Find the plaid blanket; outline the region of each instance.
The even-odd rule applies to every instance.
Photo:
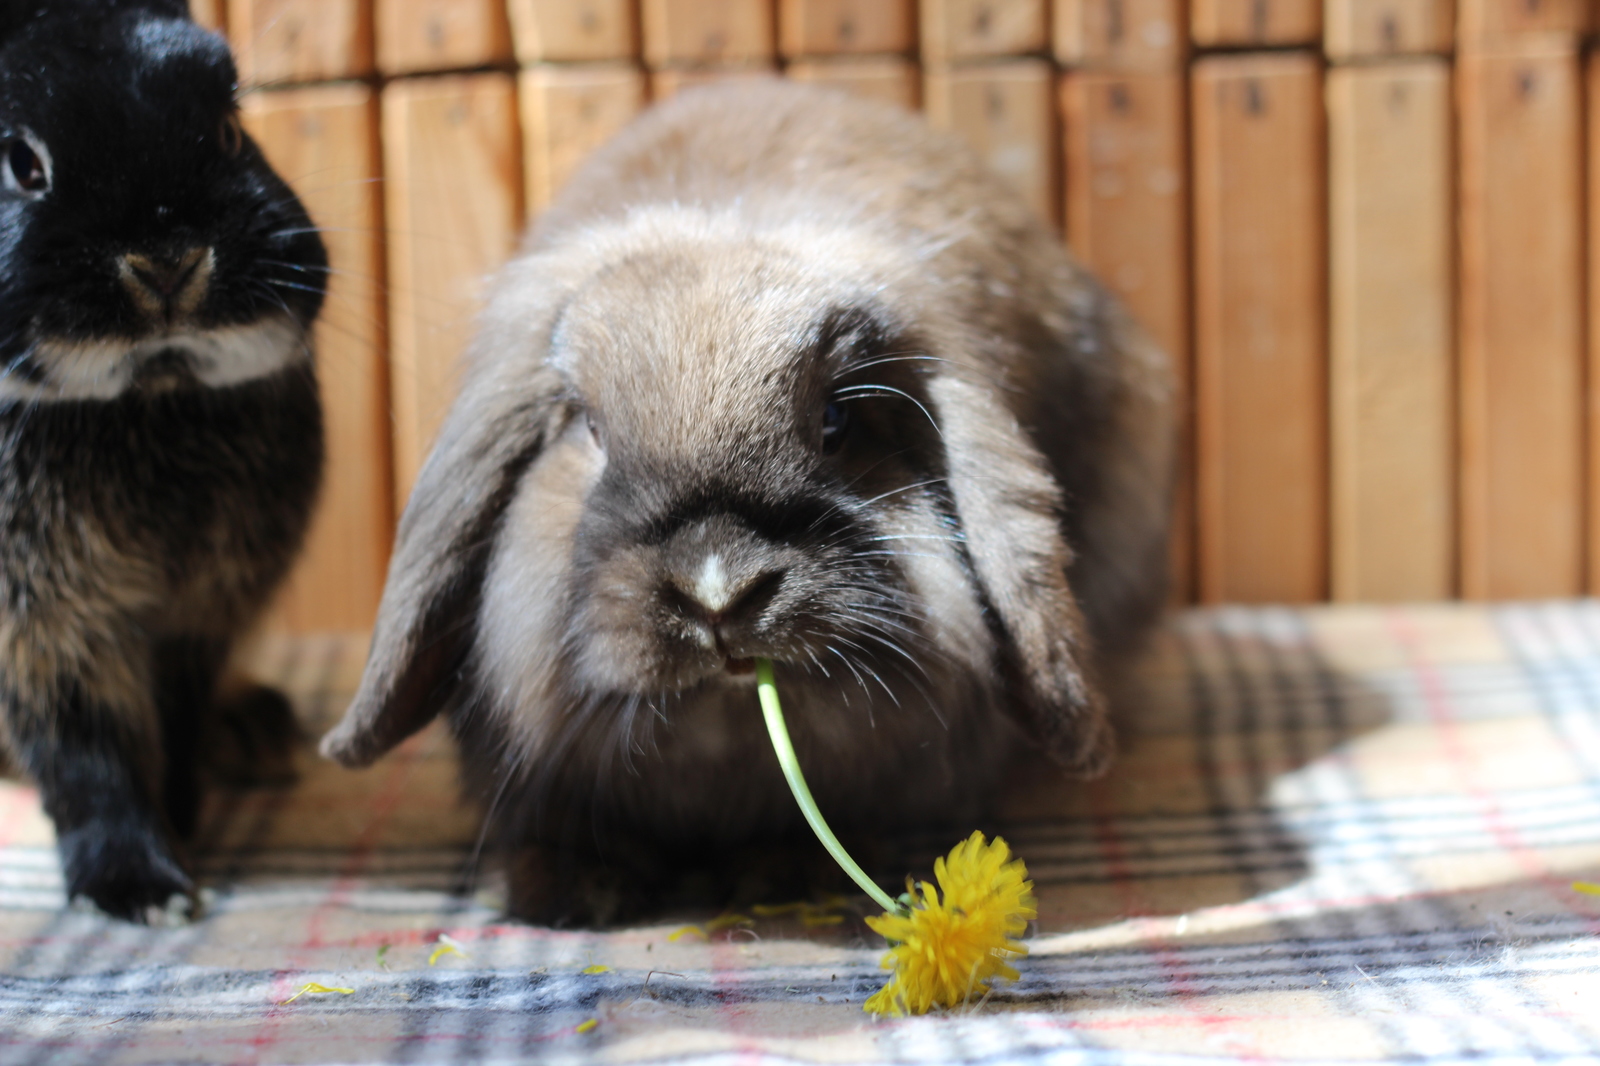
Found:
[[[1027,861],[1039,887],[1040,917],[1020,979],[969,1010],[903,1021],[870,1022],[860,1002],[881,984],[881,944],[861,925],[856,901],[748,915],[704,915],[603,934],[546,930],[503,920],[493,877],[475,878],[476,815],[457,806],[450,742],[432,728],[364,774],[319,764],[308,750],[298,787],[212,796],[196,856],[208,903],[202,920],[176,928],[137,928],[64,906],[50,831],[28,786],[0,781],[0,1063],[553,1061],[803,1063],[1362,1061],[1493,1062],[1600,1059],[1600,901],[1572,885],[1600,879],[1600,604],[1201,611],[1173,619],[1120,699],[1125,752],[1108,778],[1068,784],[1039,769],[1020,776],[997,827]],[[254,667],[292,692],[311,730],[334,721],[357,678],[365,646],[358,637],[267,642]],[[917,862],[954,841],[906,841]],[[343,991],[295,993],[310,983]]]

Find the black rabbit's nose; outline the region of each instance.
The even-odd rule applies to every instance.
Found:
[[[168,323],[193,313],[204,297],[214,265],[214,250],[209,247],[195,247],[176,255],[147,255],[129,252],[116,260],[119,278],[138,309],[146,315]]]

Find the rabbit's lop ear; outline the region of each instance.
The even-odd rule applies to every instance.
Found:
[[[428,723],[449,704],[473,639],[482,581],[499,521],[521,478],[543,446],[562,385],[556,372],[540,367],[514,385],[486,378],[468,385],[454,407],[419,477],[401,520],[368,660],[358,691],[340,724],[321,741],[321,753],[349,767],[365,766]]]
[[[1014,716],[1056,762],[1086,777],[1103,771],[1113,752],[1114,739],[1097,686],[1086,671],[1090,656],[1087,628],[1066,576],[1073,557],[1061,531],[1062,495],[1042,456],[991,389],[950,374],[938,374],[928,383],[944,443],[949,484],[975,574],[1001,632],[1001,667]]]

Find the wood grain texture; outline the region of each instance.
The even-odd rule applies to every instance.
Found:
[[[1204,48],[1270,45],[1316,44],[1322,29],[1322,10],[1320,0],[1192,0],[1190,11],[1190,34],[1194,44]]]
[[[770,0],[641,0],[641,16],[645,60],[653,67],[676,65],[719,64],[728,66],[769,64],[775,57],[773,12]]]
[[[904,53],[915,48],[915,0],[778,0],[779,51],[786,58],[847,54]]]
[[[350,84],[248,94],[242,104],[245,124],[271,163],[292,185],[323,234],[330,258],[329,292],[314,337],[326,424],[328,461],[320,500],[304,553],[279,598],[274,623],[296,631],[370,629],[386,572],[394,516],[390,484],[388,375],[384,356],[385,336],[377,99],[370,87]]]
[[[1191,94],[1193,151],[1198,550],[1199,590],[1203,602],[1308,602],[1323,599],[1327,588],[1327,404],[1325,342],[1325,210],[1321,74],[1319,58],[1305,53],[1206,57],[1193,64]]]
[[[887,101],[909,109],[918,108],[921,94],[921,75],[916,63],[902,56],[883,56],[795,60],[786,68],[785,75],[793,80],[837,88],[853,93]]]
[[[1324,51],[1331,59],[1340,60],[1375,58],[1405,54],[1448,54],[1453,47],[1455,28],[1455,8],[1453,0],[1324,0]]]
[[[645,73],[631,62],[606,64],[549,65],[526,68],[518,77],[525,164],[525,200],[529,216],[546,206],[588,153],[611,137],[643,108],[646,95]]]
[[[522,63],[589,61],[634,58],[638,53],[635,10],[631,0],[507,0],[506,5],[511,27],[516,58]]]
[[[1053,19],[1053,44],[1056,60],[1064,65],[1099,70],[1138,71],[1173,71],[1182,64],[1188,44],[1183,5],[1177,0],[1055,0]]]
[[[1329,138],[1331,459],[1332,463],[1332,595],[1339,601],[1390,601],[1446,599],[1455,591],[1454,517],[1453,240],[1450,67],[1446,61],[1427,58],[1335,69],[1327,75]]]
[[[1460,308],[1461,589],[1470,598],[1573,596],[1583,588],[1583,296],[1581,110],[1577,53],[1572,47],[1541,47],[1518,54],[1461,54],[1456,65],[1456,96],[1460,143]]]
[[[961,133],[996,173],[1021,193],[1042,219],[1054,222],[1059,214],[1055,185],[1053,70],[1044,60],[1018,59],[931,70],[925,72],[923,99],[928,118],[934,125]]]
[[[473,317],[481,305],[484,279],[501,265],[516,243],[521,221],[521,181],[514,77],[493,73],[395,81],[382,94],[382,120],[390,295],[390,364],[394,433],[394,486],[396,502],[402,506],[443,415],[456,392],[456,364],[472,333]]]
[[[960,60],[989,58],[1043,52],[1049,47],[1047,0],[920,0],[920,42],[924,64],[940,64]]]
[[[226,28],[226,14],[227,0],[189,0],[189,13],[196,23],[210,30],[223,33]]]
[[[509,62],[513,56],[509,22],[503,0],[372,0],[376,5],[377,62],[383,72],[390,75],[464,69]]]
[[[373,29],[370,3],[363,0],[227,0],[226,21],[242,84],[259,84],[364,77],[373,71]]]
[[[1600,594],[1600,52],[1591,49],[1585,57],[1585,82],[1587,129],[1587,200],[1586,204],[1588,288],[1587,319],[1587,490],[1587,593],[1592,596]]]
[[[1063,76],[1060,87],[1065,171],[1065,228],[1068,246],[1123,300],[1138,321],[1168,353],[1178,374],[1184,396],[1190,395],[1187,148],[1184,99],[1186,77],[1182,72],[1124,74],[1078,71]],[[1173,598],[1179,603],[1193,599],[1193,500],[1186,476],[1177,502],[1171,557]],[[1184,426],[1185,455],[1190,454],[1188,426]]]
[[[1533,39],[1582,33],[1592,26],[1591,0],[1457,0],[1457,43],[1464,50],[1495,49],[1521,42],[1538,47],[1548,43]]]

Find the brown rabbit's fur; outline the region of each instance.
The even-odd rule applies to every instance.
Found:
[[[965,822],[979,816],[1021,733],[1077,774],[1099,772],[1112,747],[1095,673],[1107,656],[1129,646],[1160,607],[1172,458],[1171,389],[1165,360],[1038,220],[957,142],[897,109],[776,82],[694,90],[649,113],[586,163],[501,277],[472,350],[463,388],[405,511],[367,672],[354,704],[323,750],[348,765],[367,763],[443,709],[449,714],[496,829],[513,849],[535,845],[546,858],[513,864],[512,910],[543,920],[607,916],[558,862],[606,842],[711,853],[793,831],[799,819],[766,741],[746,667],[749,657],[773,657],[798,750],[822,809],[846,828]]]

